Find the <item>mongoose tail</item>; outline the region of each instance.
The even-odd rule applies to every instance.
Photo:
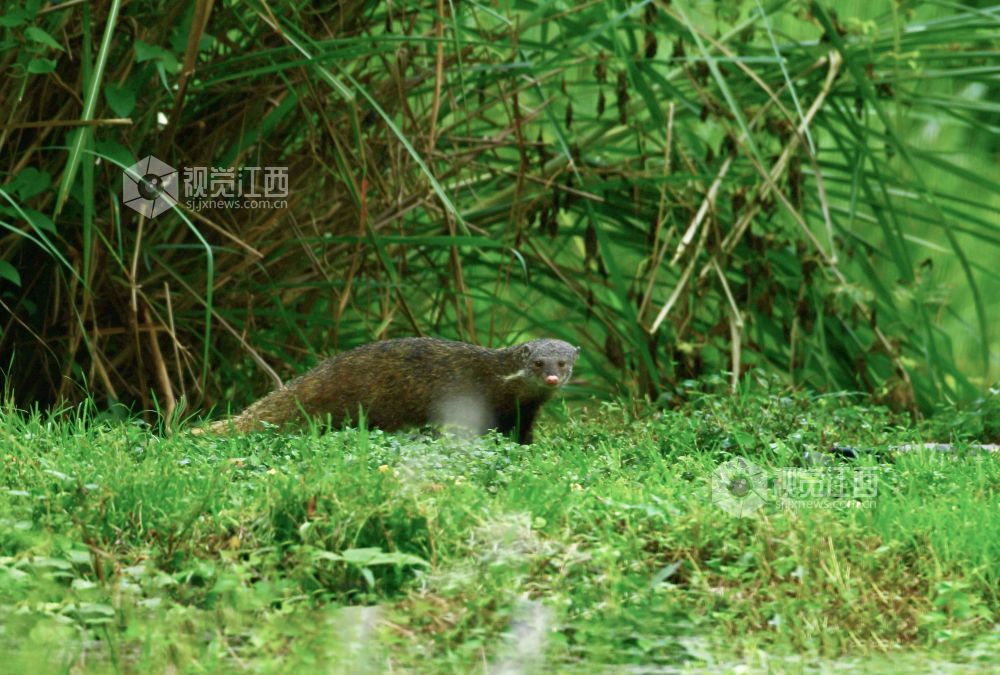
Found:
[[[505,435],[517,429],[518,442],[531,443],[534,420],[541,406],[569,379],[580,350],[562,340],[542,339],[503,349],[490,349],[459,342],[430,338],[404,338],[369,344],[334,356],[248,407],[238,416],[209,425],[208,431],[223,433],[231,429],[240,433],[262,428],[264,423],[283,425],[303,422],[306,417],[328,417],[334,425],[357,423],[359,407],[369,426],[390,430],[429,424],[459,425],[480,434],[493,427]]]

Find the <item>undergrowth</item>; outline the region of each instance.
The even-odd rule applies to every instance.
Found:
[[[842,397],[761,392],[719,397],[690,385],[684,405],[665,412],[629,402],[550,411],[531,448],[493,437],[473,440],[365,430],[215,437],[155,434],[144,423],[95,420],[84,413],[45,417],[4,408],[0,426],[0,647],[14,670],[203,670],[245,668],[275,672],[296,669],[473,671],[499,667],[598,669],[617,664],[700,668],[793,663],[806,668],[829,659],[862,670],[885,664],[996,666],[1000,522],[995,517],[1000,468],[996,454],[973,451],[983,422],[972,413],[952,414],[913,427],[907,418]],[[877,496],[867,504],[831,498],[826,508],[786,508],[772,499],[743,519],[720,509],[711,482],[721,463],[742,456],[773,477],[785,470],[877,472]],[[952,451],[894,451],[898,446],[929,441],[952,441]],[[853,447],[857,458],[845,461],[833,448]]]

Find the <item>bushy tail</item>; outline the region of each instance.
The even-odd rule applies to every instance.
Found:
[[[205,427],[205,432],[209,433],[222,435],[232,433],[241,433],[253,430],[255,425],[243,419],[242,415],[230,418],[216,421]]]
[[[203,426],[192,429],[191,433],[195,435],[211,434],[216,435],[224,435],[232,433],[241,433],[251,431],[258,426],[251,420],[244,419],[244,414],[216,421]]]
[[[199,429],[193,430],[195,434],[210,433],[214,434],[243,433],[264,428],[264,423],[280,426],[302,419],[302,412],[294,392],[286,386],[276,390],[251,405],[238,415],[227,419],[219,420]]]

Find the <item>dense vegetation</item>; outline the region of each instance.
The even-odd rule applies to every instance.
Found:
[[[835,3],[743,2],[343,2],[326,11],[307,3],[112,2],[53,5],[28,0],[8,4],[0,22],[0,220],[0,351],[13,393],[21,403],[96,400],[172,411],[182,395],[192,408],[220,401],[243,403],[323,354],[388,335],[432,334],[498,345],[546,333],[584,346],[580,372],[590,391],[659,395],[690,376],[761,369],[810,388],[863,390],[896,407],[928,410],[942,400],[972,400],[1000,374],[995,353],[998,234],[996,81],[1000,19],[996,7],[926,2]],[[122,205],[122,169],[150,154],[175,167],[288,167],[289,197],[281,209],[175,209],[148,220]]]
[[[686,409],[658,415],[610,404],[542,425],[538,444],[529,448],[490,437],[473,443],[362,431],[220,438],[153,435],[140,424],[64,423],[4,414],[0,418],[0,646],[10,672],[69,670],[139,672],[267,671],[468,672],[490,667],[582,667],[588,673],[619,663],[731,669],[739,664],[797,672],[825,658],[849,672],[947,672],[944,667],[1000,667],[995,621],[1000,609],[1000,521],[995,517],[1000,466],[996,457],[967,451],[966,439],[982,436],[985,417],[950,415],[913,430],[907,418],[850,403],[849,397],[794,396],[763,392],[718,396],[692,388]],[[763,505],[752,518],[734,518],[714,504],[713,474],[721,461],[745,456],[770,473],[801,465],[806,452],[826,450],[833,441],[859,449],[860,459],[830,467],[878,472],[877,500],[833,499],[825,509]],[[891,453],[890,447],[944,437],[955,439],[955,453]]]
[[[980,445],[1000,442],[999,272],[1000,6],[982,2],[746,0],[541,0],[344,0],[326,8],[306,1],[6,2],[0,15],[0,647],[0,669],[16,672],[469,671],[636,668],[887,671],[999,667],[1000,456]],[[222,437],[189,434],[190,416],[244,403],[328,353],[386,337],[424,334],[499,346],[548,335],[583,347],[566,399],[544,411],[536,445],[362,429]],[[149,217],[132,209],[137,176],[125,171],[151,155],[188,177],[203,168],[260,189],[258,168],[287,168],[287,195],[266,206],[178,204]],[[839,485],[878,486],[867,499],[780,500],[795,485]],[[916,447],[925,440],[951,443],[947,452]]]

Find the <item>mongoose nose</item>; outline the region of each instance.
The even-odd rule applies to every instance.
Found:
[[[546,384],[552,386],[557,386],[559,383],[559,377],[556,375],[548,375],[545,379]]]

